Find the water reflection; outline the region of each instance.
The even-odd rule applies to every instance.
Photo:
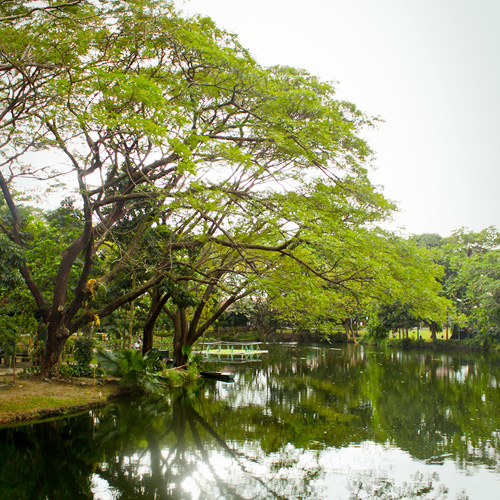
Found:
[[[51,423],[0,430],[0,492],[17,499],[57,499],[76,498],[119,499],[354,499],[370,498],[495,499],[500,485],[500,396],[497,385],[500,371],[499,357],[391,351],[357,348],[336,349],[295,346],[268,346],[269,353],[259,364],[215,365],[207,367],[235,373],[235,384],[208,382],[195,394],[179,392],[162,399],[137,399],[112,403],[102,411]]]

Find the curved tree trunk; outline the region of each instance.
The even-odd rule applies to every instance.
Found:
[[[156,319],[151,320],[149,315],[143,327],[143,336],[142,351],[143,355],[144,355],[152,351],[153,347],[153,343],[154,331]]]
[[[194,344],[219,318],[227,309],[233,303],[249,294],[250,290],[239,295],[235,295],[224,301],[214,313],[204,322],[200,324],[203,311],[206,306],[213,287],[209,285],[206,290],[201,300],[193,314],[190,323],[187,319],[187,309],[179,307],[175,313],[168,313],[174,322],[174,350],[173,354],[174,360],[174,366],[178,367],[183,366],[190,360],[187,352]]]
[[[146,354],[152,351],[153,347],[154,331],[156,322],[164,307],[169,299],[171,295],[170,293],[163,295],[156,289],[154,289],[152,295],[152,299],[149,311],[143,329],[143,354]]]

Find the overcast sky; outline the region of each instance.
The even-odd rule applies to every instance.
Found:
[[[382,186],[386,197],[399,203],[400,213],[395,220],[395,227],[404,227],[406,233],[437,232],[444,236],[463,226],[477,231],[491,225],[500,226],[500,0],[251,0],[177,0],[177,5],[187,13],[198,13],[210,16],[219,26],[239,35],[240,41],[263,66],[281,64],[303,68],[325,80],[336,81],[338,97],[352,102],[369,115],[381,117],[384,121],[366,135],[376,155],[371,181]]]

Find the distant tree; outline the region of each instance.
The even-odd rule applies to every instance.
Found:
[[[424,233],[422,234],[413,236],[412,239],[417,245],[417,246],[429,249],[439,248],[446,240],[437,233]]]
[[[496,228],[490,227],[478,232],[474,232],[464,228],[455,231],[450,237],[446,239],[439,251],[438,258],[445,270],[443,281],[443,293],[453,304],[459,315],[455,331],[465,324],[470,334],[496,335],[500,330],[499,314],[500,300],[500,269],[498,264],[500,256],[500,235]]]
[[[410,304],[406,303],[395,302],[391,304],[382,304],[378,306],[375,312],[369,320],[367,330],[369,336],[376,338],[385,338],[389,332],[403,331],[403,338],[408,338],[409,329],[416,327],[419,323],[419,319],[412,313]]]

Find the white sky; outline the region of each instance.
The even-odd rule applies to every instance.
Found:
[[[397,202],[401,211],[394,222],[410,233],[437,232],[444,236],[463,225],[477,231],[493,224],[500,228],[500,156],[500,0],[177,0],[177,6],[187,13],[199,13],[212,17],[219,27],[238,34],[241,42],[263,66],[281,64],[303,68],[325,80],[337,82],[337,97],[352,102],[369,115],[380,117],[385,121],[367,135],[369,143],[376,153],[375,170],[371,176],[373,182],[383,186],[386,197]]]

